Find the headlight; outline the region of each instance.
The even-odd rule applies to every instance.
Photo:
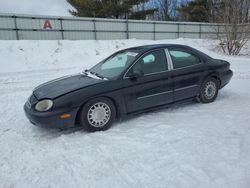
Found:
[[[39,102],[35,105],[35,110],[40,111],[38,112],[43,112],[47,111],[51,109],[53,105],[53,101],[51,100],[45,99],[47,100],[43,100]]]

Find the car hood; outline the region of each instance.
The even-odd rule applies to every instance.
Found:
[[[87,75],[82,74],[78,74],[76,75],[66,76],[50,81],[39,86],[34,89],[33,93],[38,100],[44,99],[49,98],[47,99],[52,99],[56,98],[60,96],[79,89],[84,88],[89,86],[94,85],[101,82],[103,82],[106,80],[92,78],[87,76]]]

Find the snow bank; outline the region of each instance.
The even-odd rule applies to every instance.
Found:
[[[35,86],[51,79],[68,74],[75,73],[91,66],[115,51],[128,47],[156,43],[155,41],[132,40],[112,41],[0,41],[0,55],[1,59],[0,80],[0,102],[1,106],[0,119],[0,186],[5,188],[14,187],[22,188],[35,187],[89,187],[94,188],[117,187],[182,188],[250,188],[250,182],[250,86],[250,58],[225,56],[221,54],[216,46],[216,41],[204,40],[179,39],[173,40],[156,41],[159,43],[174,43],[187,44],[193,47],[198,48],[214,57],[223,58],[231,62],[234,75],[232,82],[220,92],[216,102],[204,105],[195,103],[184,104],[160,111],[137,116],[117,123],[109,130],[105,132],[87,133],[80,130],[63,131],[40,129],[30,124],[23,113],[23,105]],[[250,51],[248,47],[243,53]]]
[[[18,72],[22,71],[48,69],[69,68],[76,67],[84,69],[84,68],[89,67],[95,64],[116,51],[129,47],[150,44],[159,44],[164,43],[171,44],[183,44],[191,46],[207,53],[213,56],[217,56],[217,54],[212,51],[221,51],[217,44],[220,42],[213,40],[189,39],[161,40],[161,41],[140,40],[130,40],[99,41],[0,41],[0,47],[1,67],[0,72]],[[242,53],[246,54],[247,50],[243,49]]]

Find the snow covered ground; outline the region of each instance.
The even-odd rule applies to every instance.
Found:
[[[0,41],[0,105],[0,187],[6,188],[19,187],[23,188],[32,187],[40,188],[49,187],[93,187],[156,188],[250,188],[250,56],[229,57],[221,55],[215,41],[204,40],[178,39],[179,40],[152,41],[134,40],[112,41]],[[118,122],[106,132],[87,133],[82,130],[76,130],[62,131],[41,129],[30,124],[23,113],[23,105],[35,86],[49,80],[65,75],[79,72],[86,68],[88,68],[116,50],[128,47],[152,43],[175,43],[186,44],[198,48],[216,58],[222,58],[229,61],[234,72],[234,77],[230,84],[220,92],[216,102],[204,105],[196,103],[192,103],[175,106],[171,108],[141,115]],[[250,45],[242,51],[246,56],[250,51]]]

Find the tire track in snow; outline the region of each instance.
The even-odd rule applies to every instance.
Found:
[[[84,67],[70,67],[68,68],[61,68],[49,69],[45,69],[29,70],[23,71],[13,72],[9,71],[11,72],[3,72],[1,73],[0,71],[0,78],[3,77],[9,76],[10,74],[14,74],[15,76],[18,75],[16,76],[23,75],[30,75],[34,74],[34,75],[46,73],[51,73],[55,72],[64,71],[66,72],[70,70],[76,70],[80,68],[80,69],[84,70]]]
[[[71,68],[69,69],[58,69],[46,71],[42,70],[38,72],[32,72],[28,71],[16,73],[0,73],[0,84],[16,84],[24,82],[37,81],[49,80],[51,79],[58,78],[58,77],[80,72],[79,69]]]
[[[64,69],[47,70],[35,71],[29,71],[14,73],[0,73],[0,85],[1,95],[16,95],[21,92],[30,91],[32,91],[36,86],[53,79],[57,78],[61,76],[64,76],[70,73],[75,72],[75,68],[66,69],[62,68]]]

